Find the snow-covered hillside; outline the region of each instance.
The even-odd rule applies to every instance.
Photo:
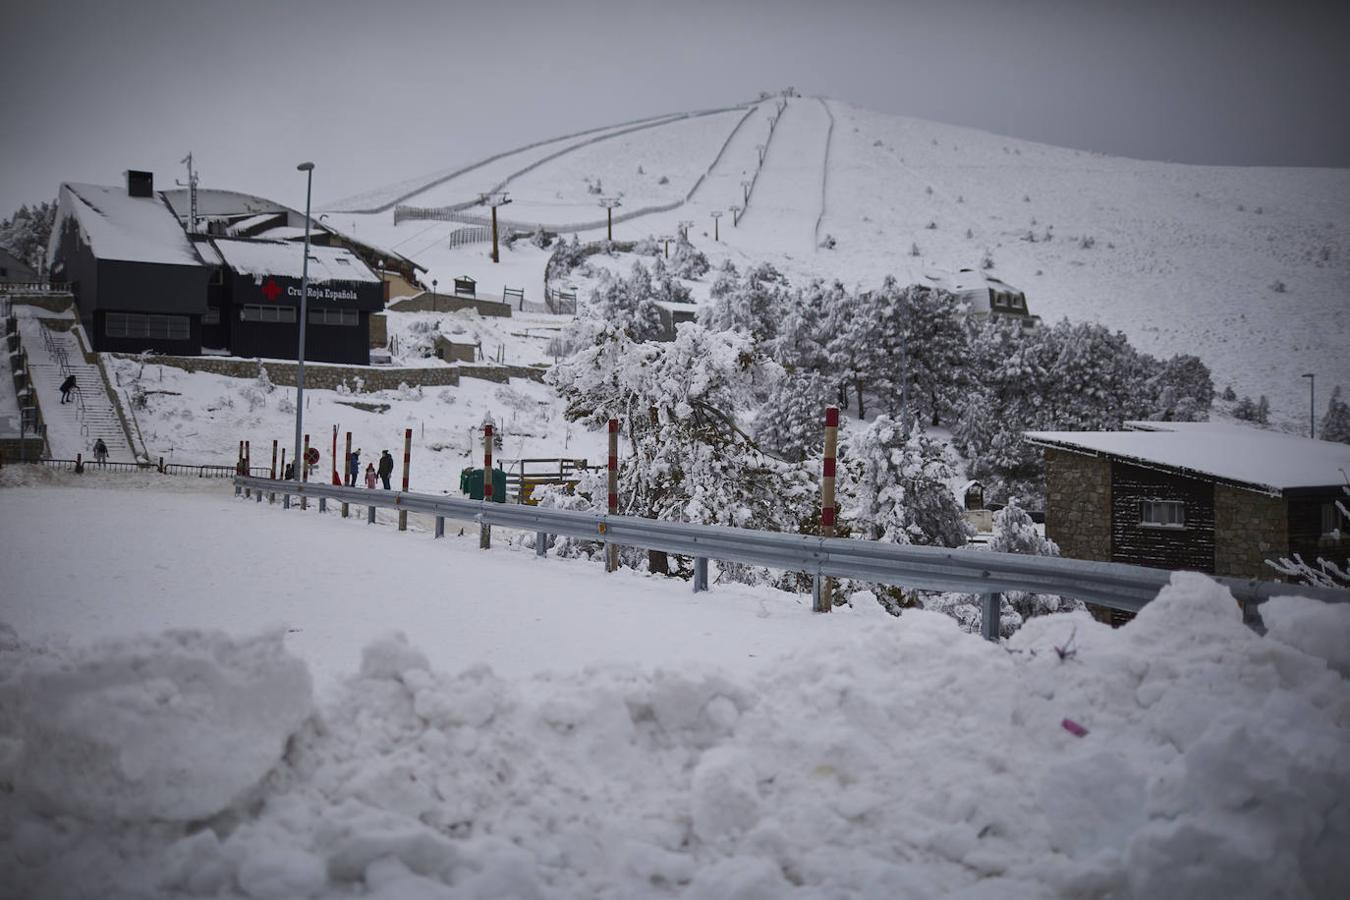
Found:
[[[586,180],[625,196],[619,213],[656,203],[677,202],[699,171],[707,177],[684,205],[615,225],[616,238],[671,233],[690,220],[694,242],[714,260],[771,261],[797,281],[818,276],[856,287],[873,287],[888,273],[908,281],[993,260],[991,273],[1026,291],[1033,312],[1049,320],[1097,321],[1125,332],[1140,349],[1161,356],[1196,352],[1212,367],[1219,388],[1232,384],[1239,394],[1269,395],[1275,420],[1289,428],[1306,424],[1307,372],[1318,372],[1321,384],[1350,384],[1345,284],[1350,281],[1350,172],[1342,170],[1203,167],[1115,158],[1027,142],[953,126],[864,110],[833,99],[775,97],[752,105],[701,116],[659,119],[526,149],[449,180],[409,180],[372,195],[417,206],[459,205],[502,183],[514,201],[502,210],[504,220],[563,230],[604,219]],[[391,209],[375,213],[330,212],[332,222],[418,259],[442,282],[466,272],[488,285],[524,286],[536,300],[542,288],[542,260],[513,260],[511,251],[494,267],[483,244],[448,249],[448,236],[461,224],[408,220],[395,227]],[[749,205],[738,227],[724,214],[717,245],[710,212],[743,203],[743,182],[754,182]],[[832,251],[816,246],[828,234],[836,240]]]
[[[1350,890],[1347,739],[1350,609],[1285,598],[1266,605],[1267,637],[1243,627],[1233,598],[1200,575],[1182,575],[1130,625],[1115,631],[1078,612],[1034,619],[1003,647],[960,632],[949,617],[915,610],[893,619],[871,601],[816,617],[797,596],[737,585],[694,596],[686,583],[625,572],[605,577],[594,562],[543,559],[502,542],[482,553],[473,534],[433,542],[429,535],[233,499],[228,483],[68,474],[15,466],[0,471],[0,570],[14,574],[0,607],[0,897],[691,897],[1338,897]],[[173,546],[179,565],[146,549]]]

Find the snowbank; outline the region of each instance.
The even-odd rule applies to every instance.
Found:
[[[46,813],[95,820],[147,820],[188,821],[209,817],[240,801],[279,761],[289,736],[311,712],[311,681],[305,665],[284,651],[282,632],[236,642],[219,633],[172,631],[155,637],[98,643],[67,655],[37,655],[6,677],[3,688],[18,750],[7,772],[17,792]]]
[[[324,708],[319,724],[301,727],[303,689],[271,638],[233,645],[217,637],[173,635],[88,649],[74,666],[29,659],[15,672],[0,666],[6,696],[23,698],[16,764],[5,770],[14,792],[0,791],[0,868],[14,875],[0,895],[319,896],[438,897],[766,897],[1343,896],[1350,887],[1350,758],[1350,684],[1315,654],[1244,628],[1231,596],[1202,576],[1180,575],[1131,625],[1114,631],[1079,613],[1035,619],[1002,648],[963,633],[945,616],[913,610],[743,676],[696,664],[668,670],[601,664],[570,674],[503,679],[484,666],[440,674],[399,634],[368,645],[358,674]],[[287,731],[292,746],[252,807],[237,804],[199,829],[150,820],[215,809],[276,764]],[[1344,629],[1349,610],[1280,603],[1271,632],[1303,634],[1318,620]],[[146,761],[182,760],[183,783],[157,786],[149,803],[127,791],[132,766],[143,784]],[[115,828],[54,815],[34,798],[55,795],[66,804],[128,818]],[[164,710],[163,697],[193,695],[190,717]],[[72,756],[74,747],[101,746],[91,757]],[[1079,738],[1062,725],[1067,718],[1087,729]],[[81,787],[56,789],[58,771]],[[238,773],[226,790],[221,770]]]

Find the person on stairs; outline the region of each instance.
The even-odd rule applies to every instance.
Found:
[[[94,457],[96,462],[100,467],[104,467],[106,463],[108,455],[108,449],[106,444],[102,438],[97,438],[92,447]]]
[[[72,373],[60,384],[61,402],[63,404],[69,401],[71,393],[76,389],[76,378]]]

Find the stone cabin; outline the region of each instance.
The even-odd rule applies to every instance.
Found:
[[[1310,563],[1320,556],[1343,560],[1350,554],[1350,532],[1337,506],[1350,465],[1350,446],[1229,424],[1130,422],[1124,432],[1027,432],[1027,440],[1044,448],[1047,470],[1046,535],[1058,543],[1065,557],[1199,571],[1223,576],[1268,579],[1278,577],[1265,560],[1299,554]]]

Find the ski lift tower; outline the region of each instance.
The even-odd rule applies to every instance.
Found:
[[[479,205],[487,205],[491,207],[492,225],[492,251],[491,258],[494,263],[499,263],[498,224],[497,215],[498,207],[511,203],[507,192],[487,192],[480,194]]]
[[[613,242],[612,227],[612,209],[622,205],[618,198],[614,197],[605,197],[600,199],[599,205],[607,210],[607,240]]]

